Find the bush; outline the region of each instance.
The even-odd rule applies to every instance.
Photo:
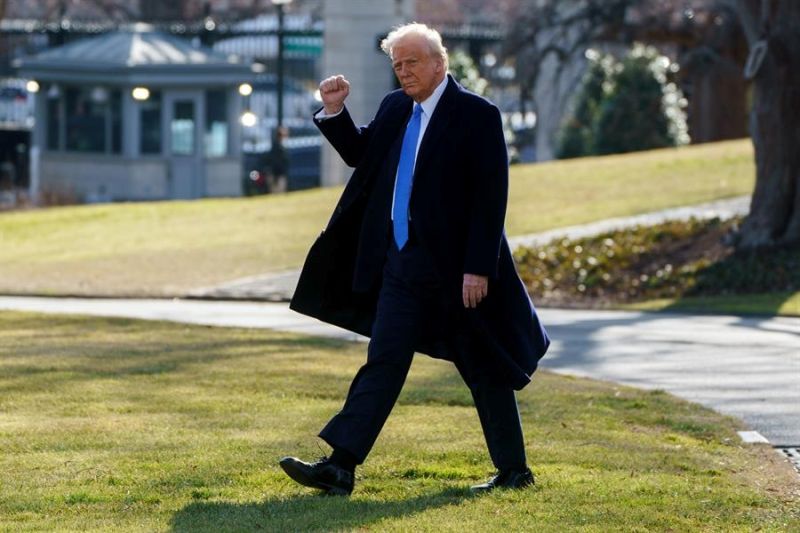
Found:
[[[575,110],[565,123],[562,129],[560,142],[557,152],[557,158],[570,158],[579,157],[595,153],[593,129],[606,92],[604,88],[610,78],[614,64],[612,56],[601,56],[591,50],[587,55],[589,59],[589,67],[583,81],[575,106]]]
[[[466,53],[460,50],[455,50],[448,55],[449,70],[457,81],[467,89],[480,95],[486,96],[489,90],[488,81],[480,76],[479,70],[470,56]]]
[[[689,140],[685,114],[686,101],[670,78],[677,70],[677,65],[651,47],[636,45],[621,63],[611,56],[588,50],[589,69],[582,83],[573,112],[562,127],[557,154],[562,158],[619,153],[687,144]]]

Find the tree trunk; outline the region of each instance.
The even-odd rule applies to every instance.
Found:
[[[743,138],[748,136],[747,123],[747,85],[741,76],[741,68],[733,70],[725,65],[714,64],[701,72],[692,73],[690,77],[691,91],[689,99],[688,117],[689,135],[693,144]]]
[[[763,61],[754,78],[754,96],[751,114],[751,133],[756,155],[757,177],[749,214],[741,228],[739,248],[747,249],[769,246],[782,246],[800,243],[800,30],[800,3],[796,0],[760,0],[768,4],[752,7],[762,7],[762,38],[767,42],[767,51]]]
[[[678,60],[686,83],[685,87],[689,102],[688,115],[689,132],[692,143],[700,143],[749,137],[748,124],[749,105],[748,98],[749,83],[741,75],[749,52],[745,34],[735,14],[723,9],[712,12],[714,22],[699,28],[697,41],[691,45],[682,45]]]

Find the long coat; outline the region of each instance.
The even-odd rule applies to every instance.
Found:
[[[467,383],[486,381],[520,390],[529,381],[550,342],[514,266],[503,228],[508,190],[508,161],[499,111],[492,103],[463,88],[448,74],[448,82],[427,127],[416,160],[409,210],[411,229],[432,258],[440,278],[446,306],[439,327],[419,344],[416,351],[454,362]],[[346,163],[355,169],[326,227],[310,249],[291,303],[291,309],[369,337],[371,333],[386,254],[390,241],[391,208],[396,170],[404,128],[411,114],[413,101],[400,89],[387,94],[369,126],[356,127],[346,109],[339,116],[315,122]],[[488,296],[474,309],[465,309],[462,302],[463,273],[489,276]]]

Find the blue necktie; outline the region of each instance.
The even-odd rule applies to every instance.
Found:
[[[420,105],[415,104],[412,116],[407,125],[403,140],[396,179],[394,205],[392,212],[394,236],[398,249],[402,249],[408,240],[408,209],[411,192],[416,153],[421,123],[421,115],[422,109]]]

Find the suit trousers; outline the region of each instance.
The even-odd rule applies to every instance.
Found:
[[[406,379],[418,341],[424,335],[437,334],[432,329],[443,323],[444,299],[429,257],[412,238],[400,252],[393,242],[388,252],[372,335],[368,348],[366,363],[360,368],[352,382],[343,408],[320,432],[319,436],[335,449],[342,449],[353,455],[360,465],[366,459],[394,405]],[[498,470],[525,468],[526,460],[521,422],[513,389],[480,384],[470,386],[492,462]]]

